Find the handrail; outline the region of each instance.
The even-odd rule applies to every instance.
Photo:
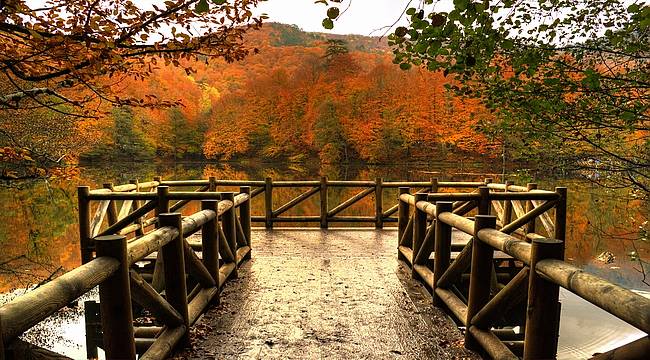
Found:
[[[461,193],[409,194],[407,189],[400,189],[399,202],[399,258],[412,268],[413,277],[420,280],[431,290],[434,304],[446,306],[466,327],[465,346],[471,348],[482,348],[491,356],[497,358],[518,358],[514,352],[522,351],[523,359],[552,358],[556,354],[559,323],[558,287],[562,287],[646,333],[650,333],[650,300],[642,296],[563,261],[564,242],[535,233],[534,221],[540,216],[546,230],[551,229],[550,237],[564,238],[566,222],[566,188],[556,188],[555,192],[536,189],[534,183],[524,187],[507,184],[489,184],[480,188],[478,193]],[[526,297],[527,292],[525,331],[519,348],[512,342],[503,342],[491,328],[496,320],[509,313],[515,304]],[[494,255],[495,249],[523,265],[520,272],[506,285],[499,284],[494,269]],[[472,237],[452,263],[451,259],[451,236],[454,228]],[[459,291],[463,284],[457,282],[471,263],[468,292]],[[478,213],[472,219],[454,212],[478,207]],[[427,260],[432,253],[435,257],[433,272]],[[625,351],[638,351],[641,347],[631,344]],[[546,212],[552,209],[556,209],[554,221]],[[517,218],[511,219],[514,204]],[[432,225],[427,228],[427,218],[433,219]],[[489,215],[493,205],[497,216]],[[415,209],[413,215],[409,215],[411,207]],[[505,190],[497,193],[489,190]],[[497,201],[505,201],[505,207]]]
[[[147,190],[159,187],[187,187],[200,186],[205,187],[192,193],[184,191],[170,191],[167,199],[180,200],[172,209],[177,210],[191,200],[220,199],[216,187],[249,186],[254,187],[250,194],[252,198],[265,192],[265,214],[263,218],[256,216],[252,218],[253,222],[264,222],[267,228],[272,228],[274,222],[319,222],[322,228],[327,228],[329,222],[374,222],[369,220],[370,216],[374,216],[375,228],[382,228],[385,222],[398,222],[394,215],[398,209],[398,204],[385,208],[383,202],[384,190],[402,187],[418,188],[435,193],[442,189],[475,189],[488,183],[491,179],[483,181],[439,181],[433,178],[428,181],[385,181],[381,178],[370,180],[329,180],[324,176],[321,181],[307,180],[275,180],[268,178],[264,180],[218,180],[214,177],[196,180],[163,180],[157,177],[154,181],[139,183],[135,179],[129,184],[114,186],[110,184],[104,189],[92,190],[87,195],[87,199],[95,201],[151,201],[158,198],[158,194]],[[285,216],[284,213],[320,192],[321,210],[319,214],[299,216]],[[338,214],[374,192],[375,211],[373,215],[350,216]],[[365,188],[362,196],[354,196],[331,207],[328,202],[328,188]],[[273,202],[273,189],[311,187],[309,191],[275,208]],[[458,197],[458,201],[478,198],[478,194],[468,195],[464,193]],[[540,195],[540,199],[546,199],[545,195]],[[449,196],[436,194],[432,196]]]
[[[127,245],[128,251],[127,260],[130,266],[132,265],[161,248],[179,235],[178,229],[171,227],[162,227],[152,231],[141,237],[131,242]]]
[[[150,181],[152,182],[147,182],[135,184],[127,184],[114,186],[109,189],[105,188],[99,189],[95,189],[90,191],[91,194],[99,194],[115,192],[127,192],[139,189],[144,190],[154,188],[161,184],[157,181]]]
[[[473,232],[474,226],[474,221],[473,221],[462,216],[457,215],[450,212],[444,212],[439,214],[437,218],[442,222],[447,224],[464,232],[470,234]]]
[[[169,191],[165,198],[172,200],[180,200],[170,209],[178,210],[192,200],[221,199],[217,187],[248,186],[252,187],[250,194],[251,198],[264,193],[264,217],[256,216],[252,217],[252,222],[263,222],[267,228],[272,228],[274,223],[302,222],[311,223],[320,223],[320,228],[327,228],[330,223],[374,223],[376,228],[383,228],[384,223],[397,222],[395,215],[399,205],[395,204],[387,208],[383,205],[384,190],[406,186],[434,193],[444,188],[453,189],[475,189],[487,183],[490,179],[482,182],[472,181],[457,182],[432,179],[428,181],[385,181],[381,178],[370,180],[329,180],[324,176],[320,181],[308,180],[275,180],[268,178],[264,180],[218,180],[214,177],[197,180],[163,180],[158,177],[147,183],[139,183],[133,179],[131,184],[114,186],[110,185],[106,189],[92,190],[84,197],[93,201],[133,201],[133,202],[158,200],[159,194],[145,190],[161,187],[203,187],[193,192],[181,191]],[[284,213],[299,205],[312,196],[317,196],[320,192],[320,213],[311,215],[288,216]],[[375,214],[349,216],[341,213],[374,192]],[[276,207],[273,203],[273,188],[301,188],[311,187],[308,191]],[[362,192],[331,206],[328,201],[328,188],[363,188]],[[478,198],[476,194],[471,195],[461,194],[458,200]],[[130,225],[127,233],[142,228],[135,225]]]
[[[577,267],[560,260],[547,259],[536,263],[536,271],[558,285],[566,289],[633,326],[645,332],[650,334],[650,299],[608,281],[602,278],[584,271]]]
[[[408,205],[415,206],[415,196],[409,193],[404,193],[406,194],[401,194],[398,196],[398,200],[399,200],[408,204]]]
[[[485,185],[485,182],[453,182],[435,181],[423,182],[414,181],[410,182],[383,182],[381,186],[394,188],[405,187],[426,187],[431,186],[433,182],[440,188],[477,188]]]
[[[108,257],[100,257],[64,274],[32,291],[16,298],[0,307],[0,317],[2,331],[0,339],[5,343],[9,343],[31,327],[53,314],[107,279],[117,270],[120,265],[118,260]]]
[[[157,186],[157,193],[138,192],[142,184],[130,186],[112,186],[92,192],[86,187],[80,187],[80,220],[88,222],[79,224],[84,263],[79,267],[0,307],[0,358],[4,357],[4,349],[22,333],[69,304],[98,285],[99,287],[105,353],[108,359],[122,358],[135,359],[136,341],[133,329],[132,301],[138,302],[167,327],[163,332],[147,332],[158,337],[143,342],[150,348],[141,358],[165,358],[178,343],[187,339],[191,325],[208,306],[228,279],[236,277],[239,265],[250,256],[250,188],[242,187],[241,193],[205,191],[201,192],[170,192],[163,186]],[[100,201],[99,211],[110,211],[112,201],[118,200],[137,208],[120,211],[122,217],[119,221],[115,210],[109,218],[109,227],[100,236],[92,237],[88,229],[99,229],[101,223],[90,224],[90,201]],[[154,280],[151,284],[130,266],[139,261],[151,261],[151,256],[161,258],[166,264],[161,270],[163,286],[159,290],[154,286],[158,261],[154,263]],[[201,200],[202,210],[185,217],[178,213],[165,213],[170,208],[169,201],[175,199],[183,201]],[[113,235],[129,227],[132,222],[155,209],[155,216],[142,222],[138,228],[141,233],[129,240],[123,235]],[[201,257],[196,254],[184,237],[201,230]],[[185,267],[189,270],[189,277],[198,284],[194,289],[187,289]],[[145,223],[158,224],[158,228],[145,232]],[[127,202],[133,199],[150,201],[144,205]],[[98,213],[94,220],[102,221],[105,215]],[[94,246],[97,256],[92,258],[92,249],[86,245]],[[152,186],[160,184],[157,180]],[[164,290],[165,296],[159,294]]]
[[[531,262],[531,244],[495,229],[488,228],[480,230],[477,234],[478,239],[479,239],[492,247],[509,255],[529,266]]]

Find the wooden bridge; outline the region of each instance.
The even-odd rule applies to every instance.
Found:
[[[0,358],[15,358],[19,335],[99,285],[100,308],[86,307],[88,357],[96,357],[98,344],[109,359],[163,359],[175,353],[190,357],[295,357],[387,358],[405,355],[410,358],[448,358],[549,359],[556,356],[560,318],[559,287],[563,287],[648,334],[650,330],[650,300],[583,271],[563,261],[566,220],[566,189],[538,190],[534,184],[519,187],[511,183],[430,181],[424,182],[352,181],[272,181],[207,180],[169,181],[157,180],[116,186],[106,183],[103,189],[78,188],[81,266],[0,307]],[[322,230],[272,230],[275,223],[314,223],[325,229],[332,223],[357,224],[372,223],[377,230],[392,222],[399,224],[395,236],[388,240],[386,231]],[[595,359],[644,359],[650,352],[648,336],[608,353],[596,355]],[[341,215],[350,206],[373,194],[375,213],[362,216]],[[321,211],[314,215],[288,216],[287,211],[318,195]],[[331,188],[359,188],[359,193],[332,206],[327,202]],[[276,188],[303,188],[307,191],[277,206]],[[264,216],[252,216],[252,199],[264,193]],[[395,190],[394,203],[384,207],[385,192]],[[264,223],[265,230],[252,230],[252,223]],[[187,213],[195,202],[200,202],[200,210]],[[451,315],[457,328],[443,313]],[[100,315],[95,325],[92,313]],[[428,292],[416,291],[422,285]]]

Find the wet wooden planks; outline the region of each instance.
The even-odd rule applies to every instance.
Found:
[[[178,355],[182,358],[256,359],[260,358],[311,359],[426,359],[479,358],[462,347],[462,337],[455,326],[444,313],[432,307],[430,300],[417,285],[410,281],[396,259],[396,231],[295,229],[291,230],[253,231],[253,259],[239,271],[240,277],[224,290],[220,305],[206,313],[194,330],[201,340],[194,343],[193,348]]]

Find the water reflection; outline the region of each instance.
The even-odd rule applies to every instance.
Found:
[[[609,351],[646,336],[646,334],[590,303],[561,288],[560,295],[561,311],[560,334],[558,348],[558,360],[569,359],[586,359],[597,353]],[[644,296],[650,298],[650,292],[639,292]]]
[[[447,180],[482,180],[482,174],[493,173],[498,166],[487,162],[441,162],[421,165],[403,164],[383,166],[352,165],[319,167],[315,161],[302,164],[264,164],[248,162],[233,164],[178,163],[120,163],[86,165],[81,168],[79,179],[49,183],[39,182],[23,185],[19,188],[0,188],[0,209],[2,216],[0,228],[0,293],[42,281],[59,268],[63,271],[70,270],[79,264],[76,203],[76,185],[83,184],[98,188],[104,182],[125,183],[134,178],[149,180],[158,175],[166,179],[206,178],[211,175],[221,179],[261,179],[268,177],[293,180],[314,179],[324,175],[333,180],[355,180],[379,177],[394,180],[427,180],[432,176],[424,171],[438,172],[437,177]],[[647,261],[650,256],[650,244],[644,232],[648,231],[648,207],[639,200],[630,200],[624,190],[607,190],[578,179],[547,179],[519,173],[507,177],[521,184],[538,180],[540,188],[569,187],[567,239],[567,260],[611,281],[633,289],[650,290],[650,286],[644,275],[650,270]],[[348,215],[374,215],[373,197],[367,197],[346,211]],[[318,197],[316,196],[290,211],[286,215],[318,214]],[[333,188],[330,192],[330,206],[361,190]],[[307,189],[276,189],[274,193],[276,203],[289,200]],[[395,202],[397,189],[385,191],[384,202],[386,209]],[[263,215],[263,197],[257,197],[253,202],[253,215]],[[594,259],[606,251],[613,255],[613,263],[604,263]],[[453,175],[459,173],[470,173],[475,175]]]

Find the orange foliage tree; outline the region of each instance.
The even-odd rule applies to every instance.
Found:
[[[90,115],[95,108],[81,105],[100,100],[120,105],[155,106],[174,104],[152,97],[120,97],[112,92],[112,84],[122,77],[142,79],[152,74],[159,63],[181,67],[189,74],[195,71],[186,60],[204,60],[208,58],[222,58],[229,61],[242,59],[250,51],[243,45],[243,35],[248,29],[260,27],[263,17],[255,17],[251,11],[259,0],[212,1],[202,0],[173,0],[145,5],[128,0],[83,0],[79,1],[47,0],[36,3],[22,0],[7,0],[0,3],[0,76],[14,87],[14,92],[0,94],[0,105],[4,108],[17,108],[25,105],[22,99],[29,99],[41,106],[55,108],[61,104],[71,105],[79,115]]]
[[[262,55],[251,57],[240,63],[227,66],[238,78],[238,86],[224,87],[221,96],[211,112],[210,126],[204,145],[204,153],[209,158],[229,159],[235,156],[260,155],[269,158],[288,155],[301,158],[303,154],[318,154],[323,162],[334,162],[358,159],[374,162],[384,162],[410,155],[435,156],[436,152],[430,151],[451,149],[482,154],[491,151],[491,145],[485,137],[475,132],[473,128],[477,121],[491,117],[478,102],[455,97],[444,87],[448,82],[441,73],[413,70],[405,73],[391,64],[386,46],[370,51],[349,51],[345,43],[335,39],[308,42],[305,46],[272,46],[275,32],[281,32],[282,28],[275,26],[264,46],[260,48]],[[291,41],[298,42],[293,31]],[[241,80],[241,68],[247,70]],[[289,36],[278,36],[283,40]]]

